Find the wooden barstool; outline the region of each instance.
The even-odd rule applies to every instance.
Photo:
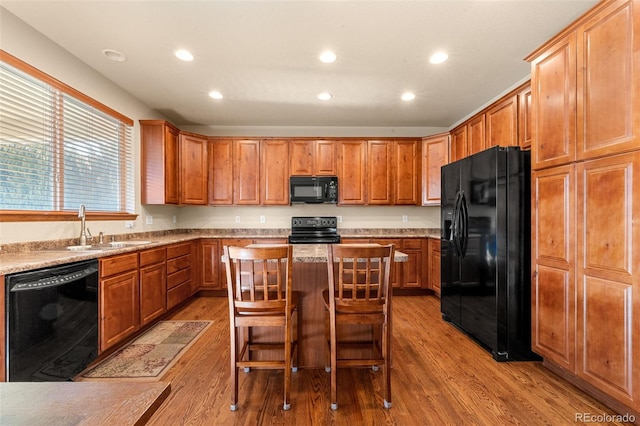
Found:
[[[234,412],[238,407],[238,368],[243,368],[248,372],[250,367],[284,369],[284,410],[289,410],[290,404],[291,372],[297,370],[297,342],[299,331],[298,293],[292,291],[292,245],[271,245],[273,246],[247,247],[224,246],[224,251],[228,288],[230,327],[230,350],[232,395],[230,408]],[[253,342],[252,337],[252,329],[257,327],[282,327],[284,334],[284,341],[272,342]],[[278,351],[283,354],[282,359],[273,360],[271,356],[256,360],[253,353],[259,351]],[[294,328],[294,313],[296,324]]]
[[[384,408],[391,408],[390,360],[391,356],[391,295],[390,282],[391,266],[394,256],[394,245],[381,246],[372,244],[362,245],[349,245],[335,244],[328,247],[328,275],[329,287],[323,294],[328,316],[327,327],[331,380],[331,409],[337,409],[337,369],[343,367],[369,366],[375,370],[382,364],[384,380]],[[370,338],[354,341],[342,341],[338,339],[339,328],[344,325],[370,325]],[[357,349],[363,353],[362,357],[355,358],[351,349]],[[349,349],[348,356],[340,357],[341,349]]]

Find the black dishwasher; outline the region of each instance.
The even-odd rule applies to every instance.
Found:
[[[6,330],[7,382],[69,381],[91,362],[97,358],[98,344],[98,260],[92,260],[41,269],[6,276]]]

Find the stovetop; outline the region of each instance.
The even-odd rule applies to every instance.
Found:
[[[288,239],[289,243],[294,244],[332,243],[340,243],[340,237],[337,231],[337,217],[317,217],[292,217],[291,224],[291,233]]]

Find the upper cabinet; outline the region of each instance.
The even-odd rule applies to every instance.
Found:
[[[367,170],[366,166],[367,158],[367,140],[345,140],[337,142],[338,178],[338,190],[339,204],[344,205],[365,205],[367,198]]]
[[[423,139],[422,144],[422,205],[440,205],[441,201],[441,167],[449,163],[449,134],[441,134],[432,136]]]
[[[485,115],[486,127],[486,148],[490,148],[494,146],[518,146],[517,128],[518,118],[518,96],[514,94],[491,106]]]
[[[603,2],[598,13],[591,15],[531,55],[533,99],[532,107],[535,141],[532,147],[532,167],[537,169],[634,150],[640,147],[640,143],[635,136],[640,118],[637,105],[640,98],[640,74],[634,67],[638,53],[638,40],[633,38],[637,30],[639,12],[632,1],[617,0]]]
[[[393,175],[393,144],[387,141],[373,140],[367,141],[367,159],[366,163],[369,169],[367,176],[367,204],[372,205],[389,205],[393,203],[393,192],[394,188]],[[339,191],[341,191],[343,185],[339,181]]]
[[[532,141],[531,110],[532,105],[531,85],[527,84],[517,93],[518,105],[518,125],[517,129],[518,137],[518,145],[523,149],[530,150]]]
[[[289,140],[263,140],[261,143],[261,178],[260,197],[261,205],[289,205]]]
[[[467,155],[472,155],[484,150],[486,148],[485,143],[485,114],[478,114],[469,120],[467,127],[467,146],[468,150]]]
[[[290,143],[290,175],[297,176],[333,176],[337,175],[336,147],[336,141],[330,140],[309,140],[303,139],[301,140],[292,140]]]
[[[393,205],[421,205],[419,199],[421,180],[421,168],[420,170],[422,145],[421,140],[398,140],[393,142],[393,170],[392,177],[394,185],[394,192]]]
[[[188,133],[180,133],[179,139],[180,155],[180,204],[202,205],[206,205],[208,201],[207,166],[208,159],[207,154],[207,148],[208,142],[206,137],[201,136]]]
[[[209,205],[232,205],[233,203],[233,140],[225,139],[209,140],[208,153],[209,159],[208,163],[209,171]]]
[[[140,120],[141,130],[141,204],[176,204],[180,203],[179,188],[179,151],[178,146],[179,130],[166,121],[158,120]]]
[[[234,205],[260,205],[260,140],[235,140],[234,144],[233,171]]]
[[[450,148],[451,156],[450,161],[453,162],[461,159],[467,156],[467,125],[465,124],[458,127],[451,131],[451,150]]]

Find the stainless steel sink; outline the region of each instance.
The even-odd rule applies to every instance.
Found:
[[[107,250],[121,248],[131,247],[144,245],[153,243],[153,241],[131,240],[127,241],[121,241],[101,244],[93,245],[78,245],[70,246],[66,247],[67,250],[74,251],[92,251]]]

